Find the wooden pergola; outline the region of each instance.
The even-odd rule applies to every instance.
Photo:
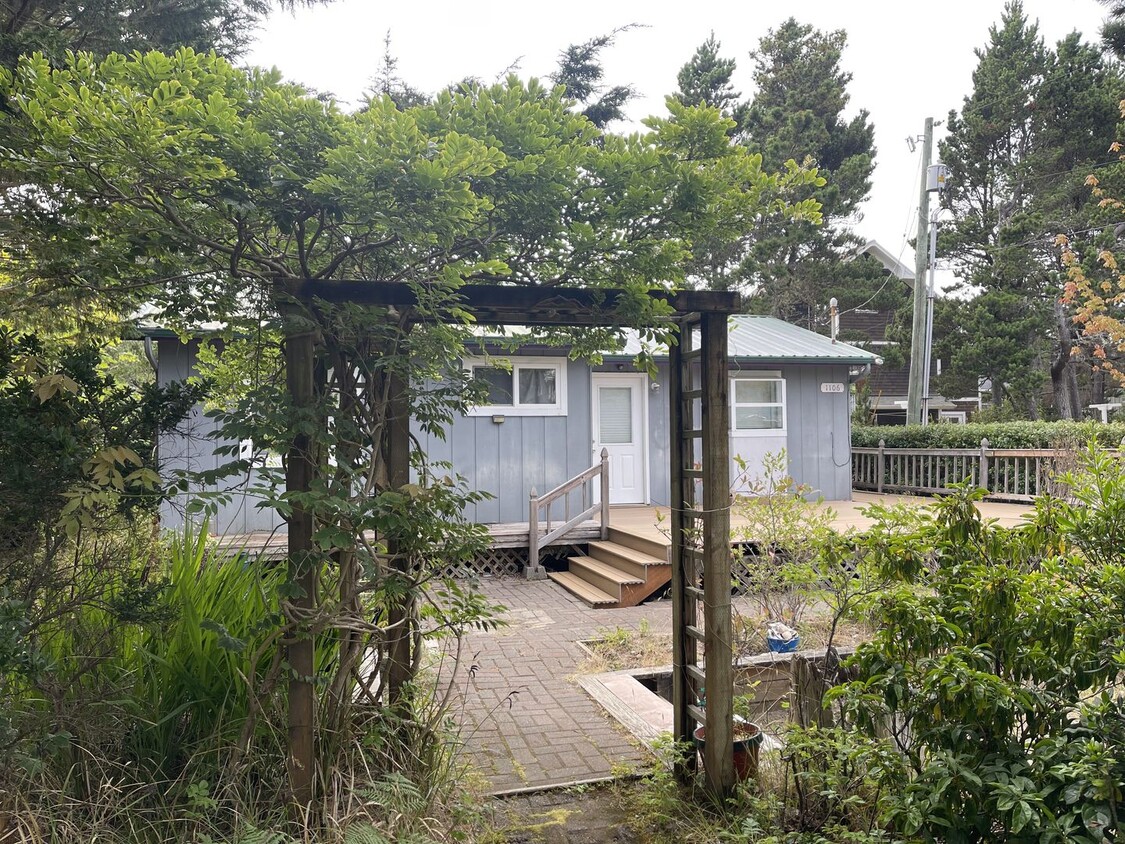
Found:
[[[731,747],[733,728],[732,634],[730,554],[728,316],[739,311],[739,294],[726,292],[652,290],[647,295],[668,305],[681,342],[670,349],[671,531],[674,666],[673,693],[676,741],[691,743],[697,724],[706,727],[704,763],[707,784],[715,795],[726,795],[733,788],[735,777]],[[637,294],[617,289],[520,287],[511,285],[465,285],[457,291],[458,306],[484,324],[548,327],[616,327],[622,324],[618,308],[634,300]],[[313,642],[307,637],[290,643],[287,656],[292,669],[289,687],[289,772],[296,802],[311,803],[313,788],[315,709]],[[417,304],[414,289],[401,283],[307,280],[295,286],[295,298],[304,302],[393,307],[401,313]],[[305,594],[294,603],[312,613],[316,594],[312,513],[295,502],[289,519],[288,556],[291,576]],[[295,330],[286,339],[287,386],[294,408],[309,408],[314,402],[314,334]],[[391,422],[388,427],[389,483],[393,489],[409,482],[409,407],[405,383],[392,384]],[[308,492],[315,473],[308,434],[295,434],[290,447],[286,481],[288,492]],[[401,643],[392,640],[388,688],[392,705],[407,678],[409,643],[403,635]],[[678,763],[676,773],[685,778],[696,765],[693,752]]]

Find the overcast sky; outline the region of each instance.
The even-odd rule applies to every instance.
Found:
[[[676,89],[675,74],[713,29],[725,54],[738,60],[735,83],[745,96],[752,93],[749,54],[763,34],[790,16],[824,30],[844,28],[849,36],[842,66],[851,73],[851,112],[867,108],[875,128],[877,163],[871,195],[854,230],[863,237],[877,240],[911,266],[914,262],[906,241],[915,227],[921,150],[911,153],[905,138],[921,134],[926,116],[942,120],[971,90],[971,75],[977,61],[973,50],[986,44],[989,26],[1000,19],[1004,0],[951,0],[930,5],[899,0],[772,0],[661,2],[572,0],[565,4],[503,0],[404,2],[400,0],[338,0],[330,6],[275,14],[261,31],[247,59],[251,64],[278,67],[287,78],[333,94],[346,105],[358,104],[380,65],[385,34],[389,29],[400,76],[416,88],[431,92],[467,76],[491,80],[515,64],[522,76],[545,76],[555,68],[560,49],[632,22],[645,26],[623,34],[604,55],[608,83],[633,85],[639,94],[627,109],[632,122],[663,110],[664,96]],[[1025,0],[1025,9],[1050,45],[1075,28],[1094,41],[1106,10],[1094,0]]]

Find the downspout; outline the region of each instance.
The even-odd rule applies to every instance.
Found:
[[[873,363],[869,362],[857,368],[849,368],[849,384],[853,384],[870,374]],[[882,364],[883,360],[877,357],[874,364]]]
[[[144,350],[145,356],[153,371],[154,375],[158,375],[158,368],[156,359],[153,350],[152,337],[147,334],[144,338]]]

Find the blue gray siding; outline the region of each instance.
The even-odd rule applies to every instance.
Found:
[[[567,361],[567,416],[503,416],[503,422],[495,422],[491,416],[458,417],[444,432],[444,438],[429,435],[419,430],[414,431],[430,459],[451,463],[455,474],[462,476],[469,488],[489,493],[491,498],[470,508],[469,518],[482,523],[525,522],[528,518],[528,501],[532,488],[541,495],[591,466],[594,461],[591,445],[589,366],[583,362]],[[561,518],[560,510],[552,512],[552,519]],[[573,501],[577,513],[578,496]]]
[[[463,477],[468,488],[488,493],[492,497],[472,507],[466,516],[481,523],[526,522],[528,498],[532,489],[542,494],[593,465],[589,365],[578,361],[567,361],[567,416],[504,416],[502,423],[487,415],[460,417],[444,430],[444,438],[428,434],[413,426],[413,432],[431,460],[452,463],[452,473]],[[742,454],[754,469],[764,452],[787,450],[792,477],[829,501],[850,499],[850,418],[848,393],[821,393],[822,382],[849,383],[847,365],[756,365],[750,370],[780,371],[786,382],[786,432],[779,435],[731,436],[731,452]],[[655,389],[648,390],[648,439],[649,497],[652,504],[667,506],[670,500],[667,362],[658,365]],[[179,432],[160,436],[160,457],[165,473],[215,468],[221,459],[212,452],[223,441],[210,438],[216,424],[197,407]],[[253,497],[236,490],[229,504],[222,505],[211,526],[214,531],[238,533],[283,528],[284,522],[271,510],[257,508]],[[174,339],[159,340],[159,380],[162,384],[194,374],[197,342],[184,346]],[[174,528],[183,522],[184,496],[164,506],[164,525]],[[607,363],[598,370],[617,371],[617,363]],[[579,499],[574,495],[572,505],[577,513]],[[732,464],[732,483],[738,474]],[[551,516],[562,519],[561,509]]]
[[[752,368],[732,365],[731,377],[758,371],[780,372],[786,383],[786,431],[778,434],[731,435],[732,485],[736,484],[739,472],[733,455],[741,455],[748,465],[748,472],[753,475],[765,453],[786,451],[789,461],[789,472],[797,483],[809,486],[814,495],[830,500],[851,500],[849,394],[820,393],[820,384],[827,382],[848,383],[849,367],[845,365],[773,365],[756,363]],[[658,390],[650,392],[649,419],[650,432],[649,445],[650,494],[653,505],[668,505],[670,496],[668,414],[667,364],[658,366]]]
[[[815,494],[829,500],[851,500],[850,419],[848,385],[849,367],[836,365],[800,365],[782,368],[786,380],[787,448],[791,474],[797,482],[811,487]],[[844,383],[845,393],[822,393],[822,383]]]
[[[173,432],[161,432],[158,445],[158,458],[163,476],[167,481],[182,471],[196,472],[215,469],[232,458],[214,454],[216,448],[233,444],[232,440],[213,437],[217,422],[205,415],[202,406],[197,405],[186,420]],[[230,500],[221,502],[210,523],[211,533],[245,533],[257,531],[271,531],[279,527],[284,530],[284,523],[274,510],[256,507],[260,499],[246,492],[246,488],[258,485],[257,470],[252,470],[251,477],[226,479],[221,488],[229,492]],[[162,385],[183,380],[197,373],[196,364],[198,341],[183,344],[174,338],[162,338],[157,341],[158,361],[158,383]],[[184,524],[187,500],[202,489],[197,486],[188,493],[179,495],[163,504],[161,510],[162,527],[176,529]],[[207,491],[216,492],[219,488],[212,487]]]

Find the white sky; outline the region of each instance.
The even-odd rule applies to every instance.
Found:
[[[866,107],[876,130],[877,163],[871,195],[855,228],[860,237],[876,239],[912,267],[912,252],[905,242],[915,228],[921,150],[911,154],[905,137],[920,135],[927,115],[942,120],[971,90],[971,74],[977,63],[973,50],[987,43],[988,27],[1000,19],[1004,0],[955,0],[934,4],[911,3],[906,0],[817,0],[720,2],[716,0],[627,2],[573,0],[563,5],[506,0],[404,2],[400,0],[338,0],[330,6],[273,15],[247,56],[248,63],[278,67],[287,78],[333,94],[345,104],[357,105],[381,64],[384,34],[390,29],[399,75],[414,87],[430,92],[470,75],[490,81],[516,62],[521,77],[548,75],[562,48],[633,22],[647,27],[625,33],[604,54],[608,83],[633,85],[640,94],[627,109],[632,121],[663,111],[664,96],[676,89],[675,74],[713,29],[725,56],[737,58],[736,87],[745,96],[751,93],[749,53],[762,35],[791,15],[822,30],[845,29],[849,38],[842,65],[855,76],[850,86],[851,112]],[[1106,9],[1094,0],[1025,0],[1025,10],[1051,45],[1075,28],[1094,41]]]

